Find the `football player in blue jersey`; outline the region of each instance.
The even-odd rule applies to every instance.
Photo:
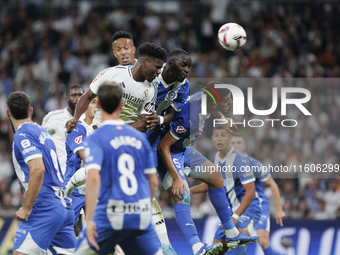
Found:
[[[162,181],[163,186],[170,194],[175,204],[175,211],[176,219],[181,229],[187,240],[191,245],[194,254],[217,254],[221,249],[222,244],[216,244],[212,246],[203,245],[199,238],[190,213],[190,200],[189,189],[185,180],[184,171],[184,167],[190,167],[192,170],[189,176],[204,182],[208,185],[208,194],[213,205],[225,228],[226,240],[229,246],[236,246],[243,243],[255,241],[258,237],[253,237],[240,233],[236,228],[232,220],[228,202],[225,196],[226,192],[224,187],[222,174],[215,171],[215,166],[202,155],[191,147],[194,141],[198,139],[209,119],[213,115],[217,118],[221,117],[221,109],[217,108],[208,96],[207,115],[202,115],[201,106],[201,101],[203,92],[198,92],[191,96],[189,101],[183,107],[181,111],[177,113],[175,118],[168,128],[163,130],[164,136],[158,146],[158,151],[161,160],[158,163],[158,172]],[[223,101],[223,105],[221,108],[228,110],[231,104],[230,91],[226,89],[217,90]],[[199,171],[203,167],[209,170],[204,173]],[[187,188],[183,189],[183,181]]]
[[[31,104],[30,97],[24,92],[18,91],[10,94],[7,99],[7,114],[10,119],[13,128],[15,132],[13,146],[13,161],[16,173],[21,183],[25,190],[26,196],[25,200],[22,206],[16,213],[16,217],[20,221],[14,238],[13,254],[17,255],[26,254],[46,254],[46,251],[56,237],[65,240],[60,248],[64,249],[63,254],[73,254],[76,242],[76,239],[73,228],[73,212],[69,201],[66,197],[65,190],[65,184],[57,156],[55,145],[49,133],[39,125],[32,122],[31,118],[33,111]]]
[[[72,200],[72,205],[74,212],[74,225],[79,218],[81,223],[80,210],[84,207],[85,203],[85,188],[86,187],[82,186],[74,190],[75,186],[69,181],[76,171],[83,165],[85,161],[84,154],[84,141],[86,137],[94,132],[92,125],[93,120],[96,112],[97,106],[97,98],[94,98],[89,105],[88,109],[85,113],[85,118],[79,121],[79,125],[69,134],[67,135],[66,140],[67,161],[66,163],[65,182],[69,182],[66,187],[66,190],[68,193],[73,192],[69,196]],[[76,234],[77,236],[79,233],[78,224],[75,228]]]
[[[104,84],[98,87],[98,106],[102,111],[103,125],[92,135],[88,137],[85,143],[85,156],[88,173],[86,184],[86,195],[85,216],[87,225],[78,241],[78,246],[75,254],[81,255],[86,254],[107,254],[112,252],[116,244],[120,245],[126,254],[143,254],[148,255],[153,254],[162,255],[161,246],[151,221],[151,199],[156,191],[158,182],[155,168],[152,160],[145,160],[153,157],[150,145],[144,135],[132,127],[124,123],[119,117],[123,106],[122,99],[122,88],[116,83]]]
[[[233,212],[232,218],[237,228],[247,234],[252,234],[254,223],[256,223],[260,220],[261,212],[260,201],[255,195],[256,191],[254,181],[255,183],[255,177],[251,169],[251,164],[249,159],[244,154],[230,146],[231,135],[222,125],[218,125],[213,130],[212,137],[212,141],[215,147],[218,151],[213,157],[212,162],[218,166],[218,171],[222,172],[227,193],[226,192],[227,198]],[[224,242],[224,234],[220,225],[215,234],[214,242]],[[190,188],[193,194],[207,190],[207,184],[203,184]],[[234,251],[236,255],[243,255],[247,254],[245,246],[238,246]],[[224,254],[228,249],[226,245],[224,245],[224,250],[219,254]]]
[[[282,221],[285,216],[285,214],[282,208],[280,200],[280,192],[278,187],[275,181],[271,176],[270,172],[264,172],[262,167],[262,163],[254,158],[247,155],[251,162],[251,166],[254,168],[253,171],[256,178],[255,185],[256,191],[260,198],[262,210],[262,213],[260,221],[254,225],[255,229],[260,237],[259,242],[262,249],[265,255],[273,255],[275,254],[270,245],[269,239],[270,225],[270,216],[269,201],[263,190],[262,183],[264,183],[270,187],[275,202],[276,212],[276,216],[275,216],[277,224],[283,225]],[[233,133],[231,140],[231,146],[245,154],[246,144],[244,139],[239,133]]]

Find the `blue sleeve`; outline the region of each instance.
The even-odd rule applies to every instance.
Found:
[[[237,174],[237,178],[239,178],[241,183],[244,185],[255,181],[255,177],[251,169],[251,164],[249,159],[245,157],[238,157],[238,159],[235,159],[236,163]]]
[[[95,169],[100,171],[103,163],[104,157],[104,151],[101,144],[100,143],[97,139],[92,139],[94,138],[90,136],[84,143],[85,147],[84,152],[86,164],[86,170]]]
[[[71,133],[67,135],[66,139],[66,143],[73,153],[77,153],[77,151],[84,149],[84,141],[86,137],[86,131],[85,127],[80,124],[78,124],[78,125]]]
[[[174,121],[170,123],[170,132],[172,136],[178,140],[183,139],[181,138],[186,138],[190,136],[190,120],[188,116],[190,116],[189,114],[186,116],[185,117],[185,112],[180,111],[182,112],[177,113],[177,114]]]
[[[42,157],[42,152],[40,148],[40,143],[30,134],[24,131],[17,131],[14,137],[14,144],[16,148],[20,151],[25,162],[26,163],[35,158]]]
[[[190,85],[188,80],[186,78],[185,80],[185,84],[182,85],[178,92],[177,98],[174,100],[172,106],[177,112],[181,110],[185,103],[189,95],[189,87]]]

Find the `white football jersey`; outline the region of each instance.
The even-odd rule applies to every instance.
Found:
[[[65,125],[68,120],[73,119],[73,116],[69,112],[66,108],[59,110],[49,112],[44,118],[42,124],[43,128],[45,128],[51,135],[56,147],[57,151],[58,158],[63,175],[65,174],[66,168],[67,154],[65,144],[67,131]],[[85,118],[82,114],[81,119]]]
[[[138,82],[133,79],[130,67],[124,66],[118,66],[108,68],[100,72],[92,82],[90,86],[91,91],[95,94],[97,94],[98,88],[100,85],[107,81],[115,82],[121,85],[123,90],[123,99],[124,105],[121,113],[120,118],[128,124],[131,124],[140,120],[140,114],[151,114],[155,106],[155,102],[157,94],[157,89],[156,85],[151,83],[146,80],[143,82]]]

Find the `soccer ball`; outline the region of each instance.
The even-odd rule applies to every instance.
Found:
[[[235,23],[227,23],[222,26],[221,27],[218,32],[218,38],[219,42],[223,48],[224,48],[231,51],[236,51],[240,49],[245,45],[247,38],[246,33],[242,26],[239,25]]]

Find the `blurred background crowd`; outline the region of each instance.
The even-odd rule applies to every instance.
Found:
[[[295,128],[283,128],[279,125],[274,128],[240,128],[240,132],[246,137],[247,152],[266,164],[277,165],[316,163],[334,164],[339,162],[340,136],[340,86],[333,78],[340,77],[340,7],[337,1],[267,1],[261,0],[157,1],[124,1],[124,5],[119,1],[23,0],[0,1],[0,216],[12,216],[23,199],[11,162],[12,135],[6,113],[6,97],[13,90],[23,90],[31,96],[34,112],[34,121],[40,123],[47,112],[66,107],[65,88],[72,84],[82,84],[86,90],[93,79],[102,69],[118,64],[112,53],[111,37],[117,30],[126,30],[133,34],[136,47],[144,42],[153,42],[167,49],[182,48],[189,52],[193,61],[189,78],[273,78],[272,86],[283,87],[285,78],[324,78],[334,81],[308,87],[313,95],[307,107],[312,113],[312,117],[299,117],[299,126]],[[340,196],[340,179],[335,175],[330,178],[312,178],[308,176],[297,178],[275,178],[280,187],[283,208],[290,219],[334,219],[339,216]],[[240,23],[247,33],[247,42],[244,48],[237,52],[228,52],[219,45],[216,37],[219,26],[228,22]],[[203,218],[214,212],[205,194],[192,197],[192,214],[194,218]],[[271,105],[271,91],[260,86],[254,102],[258,109],[268,109]],[[215,151],[210,142],[210,132],[201,137],[196,146],[209,158]],[[165,217],[174,217],[172,205],[166,192],[160,191],[159,198]]]

